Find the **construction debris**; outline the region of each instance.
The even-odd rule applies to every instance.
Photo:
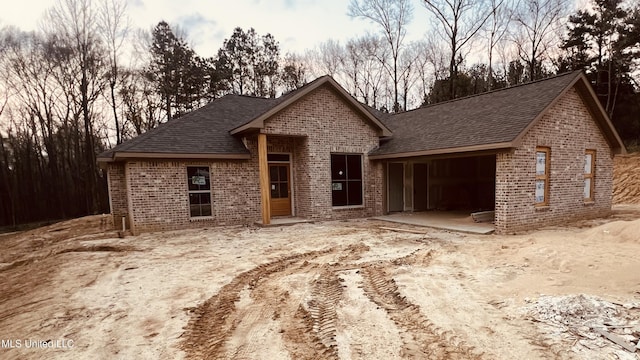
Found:
[[[595,348],[608,348],[620,358],[624,358],[620,349],[633,353],[638,349],[636,345],[640,340],[640,333],[635,331],[640,325],[640,309],[636,303],[630,304],[613,303],[596,297],[580,294],[581,295],[558,296],[541,296],[536,299],[526,301],[532,304],[524,308],[528,318],[545,326],[554,328],[550,331],[556,339],[573,340],[574,345],[573,352],[587,352]]]
[[[493,222],[495,217],[495,211],[483,211],[481,212],[475,212],[471,214],[471,216],[476,223],[491,222]]]
[[[621,346],[625,349],[631,352],[635,352],[636,348],[634,344],[619,336],[600,328],[594,328],[593,330],[597,333],[605,337],[615,343]]]

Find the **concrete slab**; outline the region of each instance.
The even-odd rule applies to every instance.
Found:
[[[295,217],[278,217],[276,218],[272,218],[270,224],[265,225],[260,221],[256,221],[256,225],[264,227],[286,226],[298,224],[303,223],[311,223],[314,221],[306,219]]]
[[[485,235],[493,233],[495,230],[493,223],[478,223],[474,222],[469,212],[439,211],[427,211],[423,212],[405,212],[386,215],[372,218],[374,219],[398,223],[429,227],[439,229],[450,230],[460,232]]]

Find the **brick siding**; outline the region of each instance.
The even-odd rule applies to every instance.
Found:
[[[127,186],[126,188],[125,169],[123,163],[110,163],[107,168],[107,178],[109,193],[109,200],[114,227],[121,230],[122,224],[122,217],[125,216],[125,225],[128,230],[130,227],[130,223],[128,217]]]
[[[294,200],[297,215],[313,219],[340,219],[372,216],[382,214],[383,208],[383,164],[370,161],[367,154],[379,145],[379,135],[376,129],[343,100],[328,85],[317,89],[265,122],[264,131],[270,140],[276,135],[298,135],[293,155],[294,177]],[[363,172],[364,194],[362,207],[336,208],[332,207],[330,156],[333,153],[363,154]]]
[[[235,160],[231,161],[139,161],[127,162],[128,188],[133,211],[134,233],[170,230],[208,226],[249,223],[259,219],[260,204],[257,162]],[[212,217],[191,218],[189,208],[187,166],[204,166],[210,169]]]
[[[320,87],[265,122],[268,153],[291,153],[293,180],[293,203],[295,216],[313,219],[338,219],[382,215],[383,201],[382,164],[368,161],[367,153],[378,146],[378,132],[330,88]],[[111,164],[108,168],[112,213],[115,219],[128,213],[128,204],[132,210],[133,233],[170,230],[208,226],[252,223],[261,219],[261,205],[257,151],[257,136],[251,135],[243,139],[251,154],[250,160],[171,161],[130,161],[125,163]],[[364,206],[356,208],[332,208],[330,160],[330,153],[354,153],[363,155]],[[211,179],[212,217],[190,219],[187,178],[187,166],[209,166]]]
[[[606,140],[575,89],[571,89],[525,134],[519,147],[507,153],[501,153],[496,156],[496,194],[495,205],[496,215],[495,224],[497,233],[513,233],[574,220],[608,216],[611,210],[613,155]],[[536,146],[550,147],[550,168],[549,206],[545,207],[534,207]],[[595,198],[592,203],[585,203],[583,195],[584,179],[584,154],[587,149],[596,149]]]
[[[513,233],[577,219],[607,216],[611,208],[613,155],[607,142],[576,91],[571,88],[523,138],[520,146],[511,152],[496,154],[496,183],[495,188],[496,232]],[[370,124],[329,86],[322,86],[266,121],[263,132],[267,134],[267,152],[291,153],[293,206],[295,216],[319,220],[352,218],[382,215],[384,201],[383,162],[369,161],[367,154],[379,145],[377,129]],[[261,218],[261,212],[256,134],[242,139],[252,155],[249,160],[170,161],[132,161],[108,165],[108,176],[111,208],[117,228],[123,215],[133,220],[133,233],[220,225],[253,223]],[[331,153],[350,153],[363,155],[364,198],[362,207],[338,208],[332,206],[330,158]],[[186,166],[209,166],[211,178],[212,217],[190,220]],[[549,206],[542,208],[534,206],[535,172],[535,153],[537,145],[551,148]],[[596,149],[595,198],[594,203],[585,203],[583,196],[584,154],[587,149]]]

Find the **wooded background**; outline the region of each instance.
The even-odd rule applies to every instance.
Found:
[[[236,28],[214,57],[201,57],[190,47],[187,33],[161,20],[153,29],[135,29],[130,25],[124,0],[60,0],[44,14],[43,29],[30,33],[14,27],[0,28],[0,226],[67,218],[109,211],[105,173],[96,165],[96,154],[168,121],[180,121],[178,117],[228,93],[272,98],[295,89],[321,75],[330,74],[360,101],[385,112],[399,112],[425,105],[511,86],[572,70],[583,69],[591,81],[602,104],[628,147],[637,148],[640,142],[640,6],[636,1],[592,0],[585,9],[574,11],[570,0],[351,0],[347,11],[350,16],[371,23],[371,33],[357,34],[343,44],[330,38],[301,54],[282,54],[278,41],[269,34],[260,35],[253,29]],[[432,21],[424,27],[424,40],[407,42],[407,28],[416,10],[430,13]]]

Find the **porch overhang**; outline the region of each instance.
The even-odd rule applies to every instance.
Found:
[[[505,142],[501,143],[496,143],[461,147],[451,148],[420,150],[399,153],[379,154],[373,153],[368,155],[370,160],[386,160],[433,156],[467,156],[480,155],[490,153],[504,152],[516,147],[513,142]]]

